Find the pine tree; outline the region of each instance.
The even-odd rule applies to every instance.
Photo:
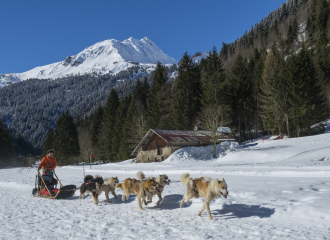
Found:
[[[280,74],[279,66],[280,64],[277,57],[273,53],[273,48],[268,53],[265,61],[265,65],[262,77],[263,82],[262,82],[260,95],[261,105],[261,110],[260,114],[263,120],[264,125],[264,129],[268,131],[274,131],[278,126],[279,134],[281,134],[281,129],[282,121],[284,118],[284,106],[286,106],[285,90],[282,85]]]
[[[129,158],[131,153],[133,150],[134,146],[132,146],[131,141],[131,127],[134,113],[136,105],[135,104],[138,99],[136,99],[133,97],[132,96],[131,101],[129,107],[127,111],[126,115],[122,129],[122,134],[120,146],[118,155],[120,160],[125,160]]]
[[[287,87],[289,95],[290,110],[298,137],[300,136],[300,131],[306,129],[310,129],[311,125],[319,122],[325,119],[326,115],[325,99],[318,84],[316,77],[316,74],[311,57],[304,44],[302,44],[301,51],[296,55],[292,55],[287,58],[286,77]]]
[[[258,131],[263,128],[262,120],[260,116],[261,107],[260,106],[260,98],[259,98],[262,82],[262,77],[264,69],[264,61],[261,57],[261,53],[256,49],[255,50],[255,54],[254,58],[255,60],[255,64],[253,68],[253,72],[252,76],[253,82],[253,100],[254,114],[253,112],[254,120],[254,129],[255,137],[257,137]]]
[[[305,128],[309,129],[310,134],[310,127],[314,124],[318,123],[326,119],[327,115],[326,110],[326,102],[325,97],[320,86],[320,83],[317,78],[316,72],[310,51],[307,50],[305,45],[303,42],[301,50],[298,54],[298,58],[299,62],[298,61],[300,71],[304,73],[300,75],[303,77],[305,83],[304,92],[304,99],[306,103],[306,118],[303,120]]]
[[[80,155],[80,147],[78,138],[78,134],[74,120],[72,116],[71,116],[68,111],[62,113],[57,122],[54,133],[54,149],[56,154],[56,158],[59,164],[64,164],[73,159],[72,158]]]
[[[201,102],[204,107],[215,104],[218,105],[227,104],[226,94],[224,89],[225,87],[225,76],[223,67],[219,57],[217,51],[216,47],[214,46],[206,59],[205,68],[202,72],[202,93]]]
[[[10,165],[11,160],[14,158],[14,148],[10,138],[9,133],[3,122],[1,118],[0,119],[0,166],[3,167]]]
[[[132,125],[134,120],[133,118],[137,110],[138,104],[139,103],[145,104],[145,92],[146,86],[138,79],[135,84],[133,94],[126,116],[122,129],[122,137],[118,155],[120,159],[124,160],[130,158],[132,152],[135,146],[135,142],[133,139],[134,137],[132,133]]]
[[[102,135],[103,137],[103,144],[104,154],[108,159],[113,160],[114,155],[112,153],[112,141],[114,132],[114,128],[116,120],[116,114],[119,104],[119,98],[117,93],[115,89],[113,88],[112,88],[108,97],[107,102],[104,108],[103,123]]]
[[[231,70],[232,76],[230,80],[229,92],[231,96],[231,100],[230,107],[232,112],[231,116],[233,130],[236,130],[239,134],[241,142],[242,135],[244,137],[248,124],[248,117],[250,113],[251,109],[252,102],[253,88],[251,83],[248,79],[247,60],[240,55],[238,55]]]
[[[323,50],[318,51],[317,56],[317,68],[318,78],[322,87],[324,95],[326,96],[327,101],[328,117],[330,117],[330,46],[326,46],[321,49]]]
[[[143,91],[140,98],[139,98],[144,106],[145,108],[146,110],[147,108],[147,99],[150,87],[149,82],[148,84],[148,79],[145,77],[143,81]]]
[[[201,105],[200,100],[200,82],[199,73],[197,68],[193,62],[191,58],[186,52],[183,57],[180,61],[178,65],[178,77],[176,80],[174,89],[173,94],[173,100],[172,104],[173,112],[172,116],[174,128],[180,130],[186,130],[190,129],[193,123],[193,119],[196,115],[199,110]]]
[[[45,141],[43,145],[42,155],[44,156],[46,155],[48,150],[53,148],[54,146],[54,129],[50,127],[49,126],[47,133]]]
[[[101,105],[99,105],[95,113],[92,129],[91,138],[91,143],[93,148],[96,149],[100,143],[101,146],[103,144],[99,142],[103,118],[103,113],[104,111]]]
[[[185,91],[178,87],[173,91],[172,110],[173,108],[172,117],[172,121],[173,121],[172,125],[174,129],[179,130],[188,130],[190,125],[190,121],[189,120],[187,110],[188,112],[188,108],[185,96]]]
[[[159,62],[157,64],[156,70],[154,71],[154,75],[150,89],[148,94],[147,101],[148,123],[149,127],[151,128],[155,128],[159,125],[160,119],[162,115],[161,108],[161,102],[159,98],[158,97],[158,93],[166,82],[167,81],[167,77],[166,75],[164,66]]]
[[[123,133],[123,128],[125,121],[127,113],[127,111],[130,105],[131,99],[131,95],[122,98],[116,112],[116,119],[113,131],[112,140],[112,147],[111,145],[112,155],[113,155],[115,159],[120,159],[120,154],[119,156],[120,150],[120,146],[122,145]]]
[[[317,19],[316,21],[317,15],[317,6],[318,0],[312,0],[310,7],[308,10],[308,16],[306,25],[306,29],[308,32],[308,39],[311,43],[315,41],[315,35],[317,28],[317,23],[316,25]]]
[[[330,10],[329,9],[329,2],[328,4],[327,0],[321,0],[320,7],[320,12],[318,16],[317,24],[319,32],[319,36],[317,42],[317,49],[319,49],[326,45],[328,43],[327,32],[327,27],[329,19]]]
[[[131,132],[130,137],[132,141],[132,145],[134,149],[137,145],[142,139],[146,134],[149,129],[147,128],[146,115],[146,110],[144,105],[140,100],[136,102],[135,107],[132,123],[131,128]]]
[[[297,19],[295,16],[292,21],[290,21],[288,30],[287,35],[287,45],[290,46],[292,45],[293,41],[297,38],[298,34],[298,30],[299,28],[298,24]]]

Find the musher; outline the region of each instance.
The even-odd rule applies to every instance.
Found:
[[[55,169],[57,165],[57,162],[55,158],[54,157],[54,151],[55,150],[51,149],[47,151],[47,155],[43,158],[38,167],[38,171],[42,168],[43,173],[42,176],[42,177],[46,184],[48,188],[51,186],[57,185],[57,181],[53,176],[53,172]],[[39,184],[40,186],[40,181]]]

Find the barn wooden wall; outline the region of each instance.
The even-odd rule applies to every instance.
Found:
[[[153,139],[147,147],[147,151],[158,149],[158,155],[162,154],[162,151],[163,147],[167,146],[167,142],[165,141],[157,135],[155,134],[154,138]]]

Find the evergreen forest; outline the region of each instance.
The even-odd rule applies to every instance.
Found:
[[[118,161],[132,158],[131,153],[149,129],[193,130],[193,125],[201,121],[201,114],[210,108],[218,108],[223,125],[231,128],[233,134],[239,142],[255,138],[263,134],[283,134],[289,137],[299,137],[322,133],[324,129],[322,122],[330,117],[330,6],[328,0],[289,0],[231,43],[223,43],[220,51],[215,47],[211,48],[207,57],[198,62],[193,59],[202,53],[191,55],[184,53],[178,64],[171,69],[166,68],[159,62],[152,75],[141,76],[136,80],[130,80],[128,72],[125,81],[118,85],[118,81],[122,76],[102,76],[96,77],[78,76],[52,81],[34,79],[22,82],[22,86],[17,89],[17,84],[0,89],[0,108],[10,108],[11,114],[0,111],[3,122],[11,125],[9,129],[0,121],[0,140],[7,143],[6,154],[13,154],[14,148],[20,145],[14,142],[23,136],[24,140],[45,151],[53,147],[64,164],[65,159],[86,160],[88,156],[93,155],[93,160]],[[72,149],[65,149],[65,142],[72,141]],[[176,78],[169,79],[169,72],[176,71]],[[65,132],[72,131],[68,136],[73,139],[65,139]],[[40,101],[35,105],[31,105],[32,99]],[[66,127],[61,127],[62,122],[67,122]],[[8,138],[11,127],[13,134]],[[49,93],[41,96],[40,92]]]

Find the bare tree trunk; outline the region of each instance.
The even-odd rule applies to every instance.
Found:
[[[216,158],[216,142],[214,142],[213,145],[213,158]]]
[[[279,119],[278,118],[279,130],[279,134],[281,137],[281,128]]]
[[[239,145],[241,142],[241,136],[240,123],[240,118],[238,119],[239,121]]]
[[[288,139],[290,135],[289,134],[289,121],[288,117],[286,119],[287,127]]]

